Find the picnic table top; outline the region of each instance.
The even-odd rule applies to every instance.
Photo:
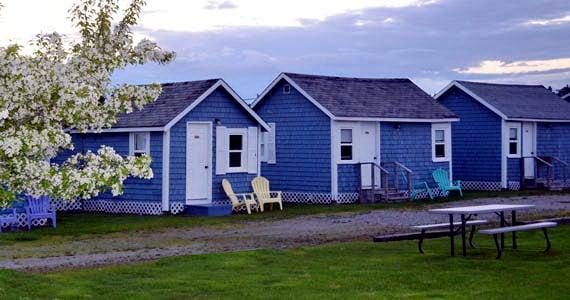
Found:
[[[535,205],[525,204],[490,204],[488,205],[465,206],[459,207],[453,207],[437,209],[430,209],[429,212],[436,214],[475,214],[490,213],[508,211],[513,211],[518,210],[529,209],[535,207]]]

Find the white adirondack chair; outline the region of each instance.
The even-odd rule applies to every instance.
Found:
[[[258,176],[253,179],[252,184],[253,189],[259,205],[259,208],[263,213],[264,209],[264,205],[270,203],[268,204],[278,203],[281,210],[283,210],[282,201],[282,191],[270,191],[269,185],[269,181],[264,177]]]
[[[232,205],[232,210],[235,212],[239,212],[241,208],[245,206],[249,215],[253,207],[258,211],[258,207],[254,197],[253,193],[235,194],[232,187],[230,182],[226,179],[223,179],[222,184],[224,190],[226,194],[231,201]],[[238,197],[243,198],[238,200]]]

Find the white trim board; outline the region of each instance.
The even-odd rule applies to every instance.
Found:
[[[532,122],[548,122],[559,123],[564,122],[562,123],[570,122],[570,119],[566,120],[542,119],[516,118],[510,118],[503,113],[498,109],[470,90],[456,81],[451,82],[433,97],[437,100],[452,87],[456,87],[458,88],[467,94],[487,108],[499,116],[503,119],[507,121]]]
[[[169,130],[173,126],[179,121],[193,109],[197,106],[203,101],[218,88],[221,87],[225,89],[232,97],[235,100],[266,130],[269,131],[270,129],[266,122],[261,119],[246,102],[233,91],[230,86],[221,79],[220,79],[197,99],[193,103],[187,107],[179,114],[165,125],[165,130]]]
[[[508,119],[508,117],[496,108],[474,93],[467,88],[456,81],[452,81],[443,89],[434,96],[434,99],[438,100],[438,98],[442,96],[446,92],[453,87],[457,87],[458,88],[476,100],[499,116],[504,119]]]
[[[76,130],[71,130],[68,132],[73,133],[83,133],[81,134],[90,133],[120,133],[141,132],[148,132],[165,131],[164,127],[128,127],[126,128],[111,128],[101,129],[100,131],[88,130],[84,132],[83,132]]]
[[[281,73],[278,77],[273,80],[256,99],[251,105],[253,109],[282,79],[286,81],[300,93],[318,108],[330,118],[334,119],[335,117],[330,111],[323,106],[295,83],[293,80],[284,73]]]
[[[326,115],[333,120],[338,121],[362,121],[395,122],[419,122],[424,123],[447,122],[454,122],[459,121],[459,118],[431,119],[407,118],[386,118],[364,117],[338,117],[333,114],[294,82],[293,80],[284,73],[281,73],[278,77],[273,80],[256,99],[251,105],[252,109],[282,80],[284,80],[298,91],[307,99],[318,108]]]
[[[170,148],[170,131],[164,131],[163,134],[162,167],[162,211],[170,211],[169,196],[169,180]]]
[[[203,179],[206,181],[208,191],[208,195],[207,199],[201,202],[199,201],[194,201],[193,204],[211,203],[213,195],[212,186],[213,176],[212,172],[213,158],[213,123],[209,121],[190,121],[186,123],[186,127],[185,129],[188,138],[188,129],[190,125],[208,125],[209,134],[208,149],[209,147],[208,156],[208,166],[209,174],[208,178]],[[190,143],[191,139],[186,138],[185,144],[186,144],[185,152],[186,162],[185,171],[186,169],[185,188],[185,204],[189,204],[188,201],[190,201],[190,161],[191,161],[188,156],[190,152]]]

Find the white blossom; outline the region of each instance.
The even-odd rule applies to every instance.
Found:
[[[80,40],[67,46],[60,35],[56,33],[38,35],[31,46],[38,50],[29,55],[22,53],[19,44],[0,48],[0,205],[5,204],[17,194],[48,195],[66,200],[94,197],[105,191],[111,191],[114,196],[122,193],[124,180],[128,177],[152,178],[151,159],[147,156],[122,158],[112,148],[103,146],[95,153],[90,152],[71,156],[62,165],[48,162],[64,150],[74,150],[70,132],[99,132],[114,125],[119,114],[132,112],[153,101],[161,94],[160,86],[156,84],[144,86],[112,85],[110,78],[114,72],[129,65],[153,62],[163,64],[174,60],[174,53],[162,50],[155,42],[144,40],[134,45],[131,28],[137,24],[138,17],[145,2],[141,0],[132,0],[119,21],[112,19],[119,11],[118,0],[84,0],[76,3],[71,9],[71,18],[81,34]]]

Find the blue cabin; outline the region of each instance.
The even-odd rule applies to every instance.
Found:
[[[490,190],[532,188],[548,188],[552,190],[559,190],[569,186],[566,180],[567,164],[570,160],[570,104],[542,86],[530,85],[497,84],[462,81],[453,81],[435,96],[437,100],[460,117],[461,121],[452,125],[452,138],[455,142],[452,155],[454,178],[462,180],[466,189],[477,190]]]
[[[437,167],[451,171],[451,122],[459,120],[456,115],[441,105],[408,79],[377,79],[349,78],[281,73],[251,105],[272,129],[261,137],[261,173],[270,180],[273,189],[283,191],[284,201],[293,202],[328,203],[351,203],[360,200],[366,203],[372,195],[375,201],[405,198],[409,196],[409,187],[415,183],[426,182],[431,186],[435,187],[431,174]]]
[[[72,134],[76,151],[95,151],[102,145],[112,146],[120,155],[139,155],[144,153],[151,156],[154,178],[147,180],[131,178],[127,179],[123,195],[114,197],[109,193],[104,193],[93,199],[83,201],[83,210],[119,213],[152,214],[160,214],[164,212],[177,213],[183,210],[186,205],[228,201],[221,184],[223,178],[229,179],[237,193],[251,191],[251,180],[260,173],[260,162],[258,158],[259,133],[270,128],[222,79],[213,79],[198,81],[162,84],[162,93],[156,101],[143,107],[142,110],[120,116],[116,125],[99,133]]]

